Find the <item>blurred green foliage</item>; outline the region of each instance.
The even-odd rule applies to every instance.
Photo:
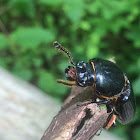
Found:
[[[60,78],[64,80],[64,70],[69,64],[67,58],[62,54],[57,53],[57,50],[53,47],[52,43],[56,40],[61,43],[71,52],[75,62],[79,60],[86,61],[94,57],[100,57],[105,59],[114,58],[117,63],[127,74],[133,85],[137,103],[137,111],[135,120],[131,123],[125,126],[121,125],[114,129],[114,131],[127,140],[139,140],[140,120],[139,122],[140,112],[140,46],[140,0],[88,0],[39,0],[35,1],[31,0],[0,0],[0,65],[12,72],[23,79],[29,81],[56,98],[61,99],[65,97],[68,92],[68,88],[56,83],[56,79]]]

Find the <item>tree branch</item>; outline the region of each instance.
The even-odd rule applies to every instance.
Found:
[[[64,103],[61,110],[53,119],[50,125],[46,131],[41,139],[42,140],[65,140],[63,139],[70,140],[88,140],[92,138],[97,132],[99,130],[103,127],[106,122],[109,115],[109,112],[108,114],[105,108],[98,109],[100,108],[95,104],[87,104],[95,100],[95,97],[94,92],[91,87],[84,88],[78,87],[74,87],[76,88],[73,88],[70,95]]]

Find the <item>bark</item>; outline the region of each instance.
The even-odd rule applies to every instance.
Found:
[[[95,104],[94,104],[90,102],[95,100],[94,90],[93,92],[91,87],[84,88],[78,87],[74,87],[76,88],[73,88],[70,95],[64,103],[60,112],[56,115],[52,121],[52,122],[46,131],[41,139],[42,140],[88,140],[92,138],[93,136],[97,134],[97,132],[101,130],[106,122],[109,115],[109,112],[108,114],[105,108],[98,109],[100,108]]]

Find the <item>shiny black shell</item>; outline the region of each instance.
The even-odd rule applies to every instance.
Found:
[[[120,93],[124,86],[125,82],[124,75],[121,69],[114,63],[110,61],[101,59],[99,58],[94,58],[89,61],[94,63],[94,65],[96,74],[95,87],[95,88],[98,93],[107,97],[112,97],[116,96]]]
[[[133,120],[136,110],[136,107],[134,95],[132,87],[130,83],[128,83],[128,86],[124,88],[124,92],[123,90],[121,95],[120,96],[120,98],[119,96],[115,105],[115,109],[114,111],[117,117],[117,120],[122,124],[126,124],[130,122],[132,120]],[[127,80],[128,82],[130,81],[128,80]]]
[[[134,97],[133,90],[129,81],[127,77],[123,71],[114,63],[110,61],[98,58],[93,58],[87,63],[86,63],[82,61],[77,62],[76,67],[76,75],[77,77],[76,81],[77,85],[82,86],[93,86],[96,92],[96,95],[105,100],[107,99],[107,101],[112,101],[107,105],[111,106],[115,107],[110,109],[111,111],[113,108],[113,111],[117,118],[120,123],[125,124],[129,123],[134,117],[136,108],[135,101]],[[106,102],[104,103],[100,103],[102,104],[106,104]]]

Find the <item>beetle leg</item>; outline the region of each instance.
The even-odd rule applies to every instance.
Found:
[[[112,112],[114,111],[113,106],[112,104],[108,104],[106,105],[107,109],[107,113]]]
[[[102,105],[106,105],[110,103],[112,101],[110,99],[106,99],[103,101],[96,102],[96,101],[88,103],[89,104],[96,104],[100,106]]]
[[[74,81],[67,81],[61,80],[57,80],[58,83],[68,86],[76,86],[76,82]]]
[[[110,99],[106,99],[106,100],[98,102],[96,101],[89,101],[82,103],[81,102],[77,104],[79,105],[77,106],[82,106],[80,105],[84,106],[83,105],[96,104],[99,106],[106,105],[110,103]]]
[[[107,121],[104,127],[104,128],[108,129],[112,126],[115,126],[116,124],[115,119],[116,121],[116,114],[115,116],[112,112],[110,115],[111,116],[109,116]]]
[[[102,105],[106,105],[107,109],[107,113],[111,112],[110,116],[109,116],[107,121],[105,125],[104,124],[104,128],[109,129],[112,125],[115,126],[116,124],[115,119],[116,121],[116,115],[114,115],[114,112],[113,105],[110,104],[111,100],[112,99],[106,99],[103,101],[96,102],[92,102],[90,103],[95,103],[100,106]],[[89,102],[88,104],[90,104]],[[99,134],[100,136],[100,133]]]

